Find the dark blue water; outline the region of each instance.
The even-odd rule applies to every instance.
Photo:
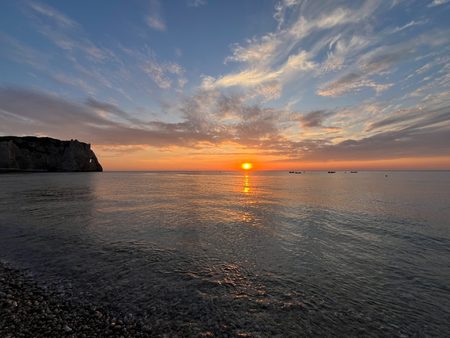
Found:
[[[54,288],[78,301],[105,305],[134,315],[152,325],[162,325],[172,332],[186,326],[204,336],[216,331],[243,336],[359,335],[364,336],[450,336],[450,172],[390,172],[386,178],[384,172],[287,174],[282,173],[180,173],[105,173],[35,174],[5,174],[0,176],[0,259],[32,273],[41,284]]]

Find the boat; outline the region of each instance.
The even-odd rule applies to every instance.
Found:
[[[358,173],[358,171],[352,171],[349,173]]]
[[[329,174],[333,174],[337,172],[335,171],[328,171]]]

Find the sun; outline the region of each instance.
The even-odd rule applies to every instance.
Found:
[[[252,169],[253,166],[252,163],[246,162],[241,164],[241,168],[244,170],[248,170]]]

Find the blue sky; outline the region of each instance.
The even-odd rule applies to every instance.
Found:
[[[198,168],[191,164],[208,157],[225,165],[234,156],[273,163],[306,163],[358,161],[405,161],[409,163],[433,163],[432,167],[446,167],[450,162],[450,97],[450,2],[445,0],[341,1],[215,1],[209,0],[147,1],[2,1],[0,5],[0,134],[33,134],[64,138],[78,138],[92,143],[114,168],[133,168],[119,165],[125,152],[135,152],[135,168],[153,168],[149,161],[154,158],[160,168],[182,154],[187,168]]]

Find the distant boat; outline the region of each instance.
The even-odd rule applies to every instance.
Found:
[[[352,171],[349,173],[358,173],[358,171]]]
[[[290,174],[295,173],[294,171],[289,171]]]
[[[300,171],[296,171],[295,174],[302,174],[302,172]]]
[[[335,171],[328,171],[329,174],[333,174],[337,172]]]

